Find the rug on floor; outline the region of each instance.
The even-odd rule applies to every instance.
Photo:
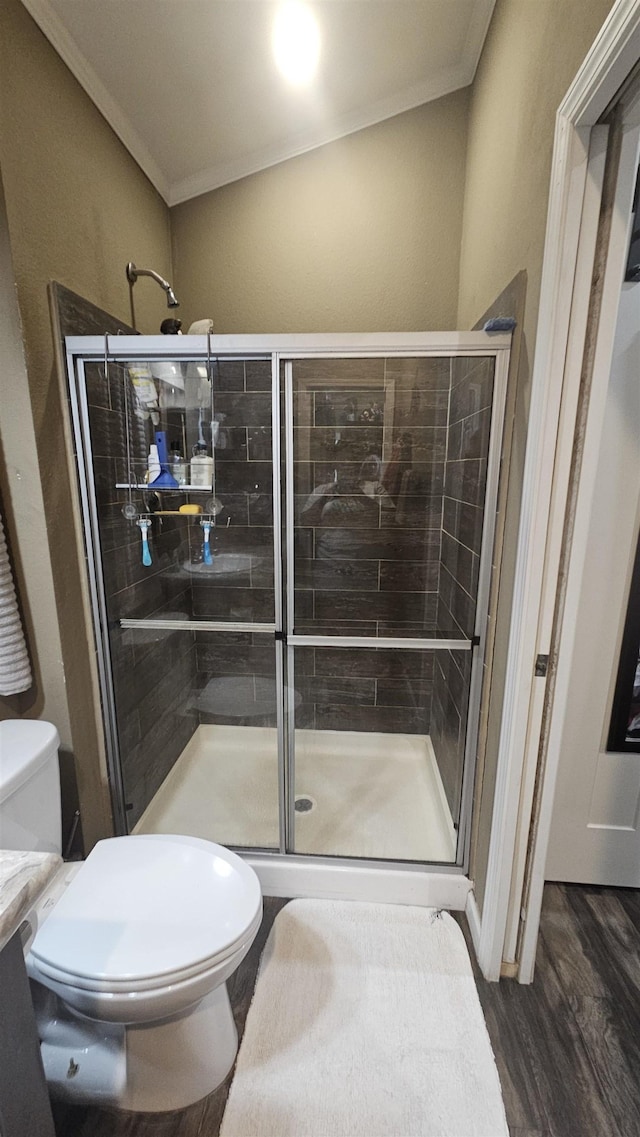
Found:
[[[509,1137],[497,1071],[462,932],[449,913],[423,908],[343,901],[293,900],[278,913],[264,953],[219,1137]]]

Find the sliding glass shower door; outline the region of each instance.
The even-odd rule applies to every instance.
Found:
[[[508,346],[494,347],[488,335],[456,335],[447,347],[445,337],[266,337],[82,337],[68,343],[69,373],[114,813],[119,832],[182,832],[248,851],[321,857],[461,866],[466,857],[484,651]],[[156,482],[148,470],[148,455],[159,434],[165,438],[178,484]],[[189,460],[193,451],[211,459],[204,482]]]
[[[87,538],[92,552],[97,618],[104,654],[103,699],[110,729],[114,799],[122,830],[140,832],[181,832],[245,848],[281,848],[281,778],[282,656],[275,632],[281,627],[279,569],[274,542],[274,468],[272,458],[272,357],[232,355],[188,359],[118,358],[107,352],[100,361],[79,362],[76,371],[76,418],[86,485]],[[160,432],[174,457],[158,482],[149,481],[148,455]],[[208,478],[195,480],[190,458],[198,448],[214,458]]]
[[[480,357],[366,356],[350,358],[291,359],[280,366],[286,406],[284,440],[287,462],[285,529],[287,552],[287,663],[290,697],[288,709],[288,825],[293,852],[425,862],[454,862],[458,856],[476,619],[493,396],[494,360]]]

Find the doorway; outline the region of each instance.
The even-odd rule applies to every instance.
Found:
[[[558,110],[533,381],[533,389],[517,559],[517,581],[499,759],[506,773],[498,789],[489,861],[490,884],[477,937],[479,961],[485,976],[498,979],[502,961],[515,966],[520,982],[532,982],[553,802],[561,752],[559,741],[566,683],[571,673],[564,648],[573,638],[556,638],[564,615],[558,606],[558,583],[568,579],[560,564],[572,466],[576,413],[581,389],[596,242],[601,207],[604,161],[598,170],[589,160],[589,152],[606,126],[601,125],[623,90],[628,93],[640,55],[640,6],[634,1],[617,3]],[[625,259],[619,243],[627,244],[631,212],[613,214],[617,249],[606,291],[617,307]],[[610,375],[606,351],[599,358],[596,387],[600,397]],[[600,284],[610,264],[595,266]],[[608,325],[609,349],[615,326],[615,315]]]
[[[601,299],[589,322],[585,354],[590,383],[578,416],[575,445],[581,444],[582,456],[576,463],[572,487],[572,506],[565,533],[567,578],[561,634],[560,698],[554,707],[553,731],[561,750],[546,869],[547,879],[604,885],[640,887],[640,767],[633,742],[629,746],[612,727],[613,703],[627,608],[632,601],[633,567],[638,539],[640,400],[638,389],[638,360],[640,356],[640,286],[629,266],[640,162],[640,92],[624,101],[609,130],[607,161],[614,169],[605,171],[600,229],[605,267]],[[591,299],[599,297],[596,285]]]

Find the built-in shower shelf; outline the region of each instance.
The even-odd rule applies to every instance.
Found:
[[[158,486],[155,488],[165,493],[178,493],[191,492],[212,493],[212,485],[205,486],[197,485],[187,484],[176,487]],[[154,483],[116,483],[115,489],[147,490],[154,489]]]

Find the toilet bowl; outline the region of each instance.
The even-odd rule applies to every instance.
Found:
[[[45,1072],[53,1097],[70,1101],[114,1106],[135,1111],[161,1111],[182,1108],[212,1092],[230,1072],[237,1050],[237,1036],[225,984],[249,949],[262,920],[262,897],[257,875],[240,857],[220,845],[194,837],[158,834],[109,838],[98,843],[83,863],[64,865],[27,917],[26,964],[30,976]],[[43,750],[53,751],[57,762],[58,735],[48,723],[28,723],[29,753],[16,750],[24,738],[16,723],[0,723],[0,809],[3,820],[10,811],[20,818],[20,848],[28,843],[25,826],[29,811],[24,798],[31,780],[43,781]],[[22,756],[30,771],[21,779],[16,774]],[[14,797],[20,789],[24,800],[15,802],[5,789],[10,783]],[[42,759],[34,772],[34,752]]]

